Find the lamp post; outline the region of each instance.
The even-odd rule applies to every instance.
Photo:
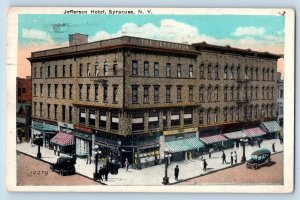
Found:
[[[241,159],[241,163],[242,163],[246,162],[245,149],[245,144],[247,141],[247,139],[242,139],[240,140],[243,148],[243,154]]]
[[[95,169],[94,178],[95,180],[98,172],[96,171],[98,171],[98,167],[99,153],[101,154],[101,151],[99,151],[98,146],[99,145],[95,145],[94,152],[95,150]]]
[[[167,147],[164,152],[164,156],[165,168],[165,175],[163,179],[163,184],[165,185],[169,184],[169,178],[167,172],[169,162],[168,164],[168,162],[169,156],[170,158],[169,150]]]
[[[38,146],[37,158],[40,159],[42,157],[40,149],[41,143],[40,145],[41,141],[41,137],[42,136],[38,135],[35,137],[37,138]]]

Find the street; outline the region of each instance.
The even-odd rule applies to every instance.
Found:
[[[269,167],[265,166],[256,170],[246,168],[245,164],[241,165],[231,168],[219,171],[208,175],[195,178],[189,180],[178,184],[183,185],[198,185],[205,184],[203,185],[214,184],[245,184],[249,185],[254,184],[283,184],[283,153],[280,153],[272,155],[271,159],[277,163]]]
[[[57,173],[50,170],[49,164],[30,157],[20,153],[17,153],[17,185],[19,186],[30,185],[34,186],[49,185],[61,186],[80,185],[97,185],[100,184],[92,180],[79,175],[78,174],[70,176],[61,176]]]

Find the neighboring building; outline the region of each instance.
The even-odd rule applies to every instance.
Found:
[[[283,127],[283,115],[284,109],[283,111],[284,99],[284,81],[285,80],[281,79],[281,73],[278,72],[277,75],[277,93],[278,91],[277,96],[277,121],[281,127],[282,125]]]
[[[31,126],[31,78],[32,77],[28,76],[25,78],[26,79],[17,77],[16,82],[16,89],[17,87],[16,96],[17,98],[16,102],[17,109],[16,107],[17,134],[18,138],[19,137],[20,141],[29,141],[31,134],[30,128]]]
[[[137,162],[138,158],[144,166],[151,165],[157,163],[162,159],[166,150],[173,154],[172,159],[178,160],[197,155],[204,142],[207,146],[216,147],[230,145],[223,133],[228,133],[250,128],[255,137],[260,134],[259,124],[263,121],[271,121],[276,119],[276,99],[277,89],[276,78],[277,60],[281,56],[268,53],[222,46],[211,45],[204,42],[190,45],[132,37],[127,36],[89,43],[80,43],[86,41],[86,35],[76,34],[76,47],[70,36],[70,46],[31,53],[33,100],[33,115],[34,123],[39,123],[41,128],[47,124],[52,126],[53,130],[65,130],[76,138],[76,154],[80,156],[91,154],[96,144],[104,155],[124,161],[126,157],[131,162]],[[33,133],[38,130],[33,125]],[[234,134],[234,139],[238,140],[238,136]],[[47,131],[42,131],[46,135]]]

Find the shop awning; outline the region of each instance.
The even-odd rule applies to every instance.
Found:
[[[273,132],[277,132],[281,130],[281,128],[276,121],[269,121],[267,122],[263,122],[263,126],[267,129],[267,131],[271,133]]]
[[[174,141],[166,142],[167,147],[168,147],[170,152],[172,153],[179,152],[189,151],[195,149],[203,148],[204,146],[204,145],[198,138],[194,137],[192,138],[190,138],[178,140]]]
[[[51,142],[61,146],[65,146],[74,145],[75,143],[75,139],[74,135],[71,135],[67,133],[63,132],[58,132],[51,140]]]
[[[223,134],[220,134],[211,136],[203,137],[199,138],[206,144],[210,144],[220,142],[226,141],[229,140],[225,137],[224,136]]]
[[[246,137],[256,137],[261,136],[266,134],[267,133],[260,128],[258,127],[255,128],[245,129],[244,132]]]
[[[226,133],[223,135],[229,139],[239,139],[245,137],[242,131],[236,131],[234,132]]]

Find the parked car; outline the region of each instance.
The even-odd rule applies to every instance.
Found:
[[[258,150],[257,150],[252,153],[251,155],[251,159],[246,162],[247,169],[248,168],[252,168],[256,170],[257,169],[261,167],[267,165],[265,166],[270,166],[272,164],[271,157],[271,151],[269,149],[263,148]]]
[[[58,158],[56,163],[52,163],[50,166],[50,169],[53,171],[59,172],[61,176],[68,175],[74,175],[75,173],[75,159],[73,157],[67,156],[63,155],[65,156],[61,156]]]

